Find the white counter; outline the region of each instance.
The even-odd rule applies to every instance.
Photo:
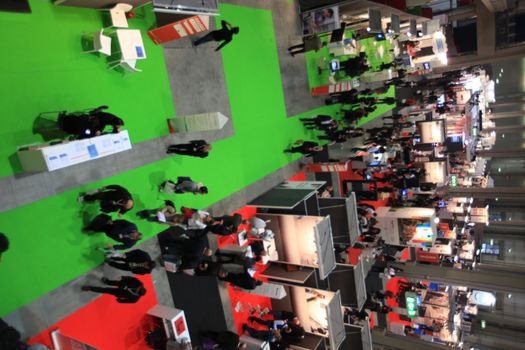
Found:
[[[125,129],[117,134],[107,134],[87,139],[78,140],[51,145],[49,144],[34,145],[20,148],[17,152],[18,157],[24,171],[29,172],[33,172],[52,171],[103,157],[128,150],[132,148],[128,133]]]

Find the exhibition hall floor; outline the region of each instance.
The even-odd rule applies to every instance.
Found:
[[[100,265],[103,260],[102,254],[96,250],[105,240],[102,234],[86,235],[80,230],[97,212],[97,206],[80,205],[76,199],[80,192],[111,184],[119,184],[129,189],[135,200],[135,208],[122,218],[138,223],[140,231],[149,239],[165,227],[137,220],[135,213],[141,209],[159,207],[167,197],[158,192],[157,187],[164,179],[189,176],[208,185],[208,196],[179,195],[170,198],[179,206],[205,208],[231,195],[296,160],[300,156],[284,154],[283,150],[296,139],[313,139],[314,134],[305,130],[297,117],[288,115],[283,92],[283,80],[294,78],[282,74],[272,16],[280,16],[268,10],[222,3],[220,17],[241,28],[240,34],[219,53],[212,50],[195,50],[195,54],[215,55],[222,58],[226,86],[233,126],[233,135],[215,142],[209,157],[205,159],[164,156],[163,144],[182,142],[179,136],[168,136],[166,118],[176,115],[177,106],[170,90],[170,78],[162,48],[154,45],[145,33],[152,20],[149,16],[130,20],[131,27],[141,29],[147,55],[138,65],[144,72],[126,76],[107,69],[104,58],[82,53],[80,39],[82,32],[94,32],[102,27],[100,11],[53,6],[50,1],[31,0],[32,14],[16,14],[0,12],[0,30],[3,34],[3,54],[0,58],[0,71],[3,78],[0,86],[3,126],[0,132],[3,141],[0,147],[0,182],[10,184],[0,187],[0,194],[8,208],[0,213],[0,231],[6,233],[11,242],[10,250],[3,255],[0,267],[0,278],[8,288],[0,288],[0,317],[4,317]],[[140,165],[124,171],[119,170],[120,163],[127,161],[125,154],[115,157],[115,170],[110,177],[99,176],[101,162],[94,161],[83,167],[73,167],[61,171],[62,179],[24,174],[15,158],[16,147],[43,141],[32,130],[34,120],[40,112],[63,110],[73,111],[108,104],[110,111],[124,119],[134,147],[140,150],[143,142],[164,138],[157,149],[158,159],[146,152],[135,154]],[[334,114],[340,106],[318,107],[301,115]],[[96,174],[97,181],[77,181],[73,187],[62,184],[76,178],[86,178],[86,174]],[[42,191],[49,186],[57,188],[56,194],[49,196]],[[194,95],[192,103],[197,107],[202,102],[199,95]],[[23,189],[27,198],[19,198],[19,189]],[[304,64],[304,58],[298,58],[297,64]],[[389,109],[385,106],[374,117]],[[81,293],[77,285],[70,287]],[[287,6],[297,6],[291,2],[286,2]],[[12,203],[29,203],[19,206]]]

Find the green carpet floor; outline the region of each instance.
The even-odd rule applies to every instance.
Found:
[[[328,47],[326,46],[317,51],[310,51],[305,53],[307,68],[309,87],[312,88],[329,84],[329,77],[330,73],[328,69],[318,70],[318,67],[327,68],[329,61],[334,58],[330,53]],[[392,57],[389,51],[391,46],[390,42],[386,40],[382,41],[377,41],[373,38],[368,38],[359,41],[360,48],[364,48],[364,52],[366,52],[369,63],[372,68],[377,69],[382,62],[386,63],[392,61]],[[362,126],[389,111],[393,109],[395,105],[378,104],[376,110],[368,114],[365,118],[361,118],[357,125]],[[382,97],[395,97],[395,87],[391,86],[387,93],[377,96]],[[348,76],[343,76],[341,71],[336,74],[338,82],[353,80]],[[342,61],[355,56],[347,55],[337,57]],[[326,37],[321,40],[328,42]],[[383,52],[382,56],[379,52]]]
[[[142,19],[131,19],[129,27],[141,29],[147,58],[136,65],[144,72],[125,77],[119,72],[106,70],[106,58],[82,52],[81,36],[83,32],[90,33],[103,28],[102,11],[52,5],[50,0],[31,0],[32,14],[16,14],[0,11],[0,36],[3,48],[0,57],[0,104],[2,108],[2,121],[4,126],[0,130],[1,145],[0,150],[0,177],[20,172],[20,166],[15,155],[17,146],[43,141],[41,136],[32,132],[33,122],[40,112],[63,110],[74,111],[108,104],[110,111],[124,119],[133,143],[163,136],[166,132],[165,118],[175,115],[162,49],[147,38],[146,32],[153,20],[152,15]]]
[[[86,219],[93,216],[97,207],[79,205],[75,199],[80,191],[113,183],[124,185],[135,195],[136,207],[123,218],[138,222],[141,231],[149,238],[165,227],[135,219],[136,210],[160,206],[164,197],[155,190],[162,180],[180,175],[189,176],[208,185],[210,192],[208,196],[178,195],[173,197],[177,206],[205,207],[245,187],[297,158],[284,154],[283,149],[296,139],[313,137],[311,133],[307,134],[297,118],[287,118],[285,108],[271,12],[232,5],[221,5],[221,18],[241,27],[242,33],[221,52],[223,60],[235,132],[233,137],[216,143],[208,159],[199,159],[177,156],[144,166],[107,179],[0,214],[0,231],[7,233],[11,240],[11,249],[3,255],[0,267],[0,281],[8,281],[9,288],[0,288],[0,317],[32,301],[97,266],[102,260],[102,254],[94,249],[105,241],[103,234],[87,235],[79,232]],[[96,30],[100,25],[97,13],[91,10],[54,8],[47,3],[32,0],[33,15],[0,14],[0,26],[21,31],[16,38],[8,38],[9,63],[13,69],[2,66],[2,72],[10,77],[2,85],[3,99],[9,91],[6,117],[11,129],[1,129],[4,142],[0,147],[2,176],[14,172],[4,161],[16,144],[36,140],[28,131],[36,113],[42,110],[82,108],[104,103],[126,118],[133,142],[158,136],[165,131],[165,116],[173,113],[172,102],[160,49],[152,46],[144,35],[148,59],[141,63],[144,73],[123,79],[116,73],[106,71],[102,60],[79,54],[78,33],[84,30]],[[305,115],[320,113],[333,115],[336,107],[323,107]],[[40,24],[41,30],[31,38],[29,22]],[[16,62],[15,55],[26,64]]]

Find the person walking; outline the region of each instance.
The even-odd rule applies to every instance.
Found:
[[[307,141],[299,140],[295,142],[293,146],[289,148],[284,150],[285,153],[301,153],[306,156],[309,157],[321,151],[324,148],[317,143],[312,141]]]
[[[119,217],[134,207],[134,202],[132,196],[127,189],[118,185],[109,185],[96,190],[94,193],[88,194],[81,194],[78,198],[78,202],[90,202],[99,201],[101,210],[106,213],[119,211]]]
[[[239,34],[239,27],[234,27],[229,23],[223,20],[221,22],[221,29],[215,30],[209,33],[193,42],[193,46],[198,46],[204,43],[212,41],[217,41],[215,42],[223,41],[214,51],[218,51],[232,41],[234,35]]]
[[[96,217],[93,220],[89,225],[84,228],[85,231],[103,232],[110,238],[121,243],[120,245],[107,244],[106,247],[114,250],[123,250],[128,249],[135,245],[142,238],[142,234],[138,230],[136,225],[126,220],[118,220],[112,221],[110,216],[105,214],[101,214]]]
[[[175,154],[184,155],[203,158],[207,157],[209,153],[212,148],[212,145],[207,143],[205,140],[193,140],[188,143],[184,144],[177,144],[168,146],[167,151],[168,154]]]
[[[200,182],[193,181],[190,177],[178,177],[176,183],[171,180],[166,180],[159,186],[159,190],[169,194],[174,193],[178,194],[187,193],[193,193],[194,195],[201,194],[207,194],[209,189]]]
[[[118,303],[136,303],[142,296],[146,294],[146,289],[141,281],[134,277],[127,276],[123,276],[118,280],[110,280],[104,277],[100,280],[105,284],[113,287],[101,287],[86,285],[81,288],[82,291],[89,291],[97,293],[109,294],[114,295]]]
[[[156,264],[151,258],[148,253],[140,249],[136,249],[125,253],[124,257],[118,256],[112,256],[106,257],[105,262],[109,265],[115,268],[125,271],[129,271],[134,274],[138,274],[142,275],[151,273]]]
[[[155,209],[144,209],[136,213],[137,216],[150,222],[155,222],[162,223],[173,226],[173,225],[181,223],[184,221],[184,214],[177,214],[175,204],[169,200],[165,200],[163,207]]]
[[[232,285],[242,289],[249,290],[253,290],[259,286],[263,284],[263,282],[259,280],[254,279],[247,271],[240,273],[232,273],[224,272],[218,276],[220,280],[228,282]]]
[[[317,115],[317,116],[309,118],[300,118],[300,120],[306,128],[307,127],[314,127],[322,125],[327,125],[332,123],[333,122],[333,118],[331,116],[327,115]]]
[[[339,143],[343,143],[347,141],[348,140],[348,136],[345,131],[339,130],[337,130],[332,132],[330,131],[323,135],[318,136],[319,141],[320,140],[325,140],[330,141],[330,145],[331,145]]]
[[[0,262],[1,260],[2,254],[9,249],[9,240],[5,234],[1,233],[0,234]]]

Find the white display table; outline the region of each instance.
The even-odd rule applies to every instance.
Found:
[[[128,150],[132,148],[128,133],[125,129],[117,134],[107,134],[87,139],[78,140],[51,145],[49,144],[35,145],[19,148],[17,154],[24,171],[29,172],[33,172],[52,171],[103,157]]]
[[[182,310],[158,304],[149,310],[146,314],[162,319],[166,335],[168,339],[176,340],[178,342],[182,343],[187,342],[191,342],[190,335],[185,317],[184,311]]]

